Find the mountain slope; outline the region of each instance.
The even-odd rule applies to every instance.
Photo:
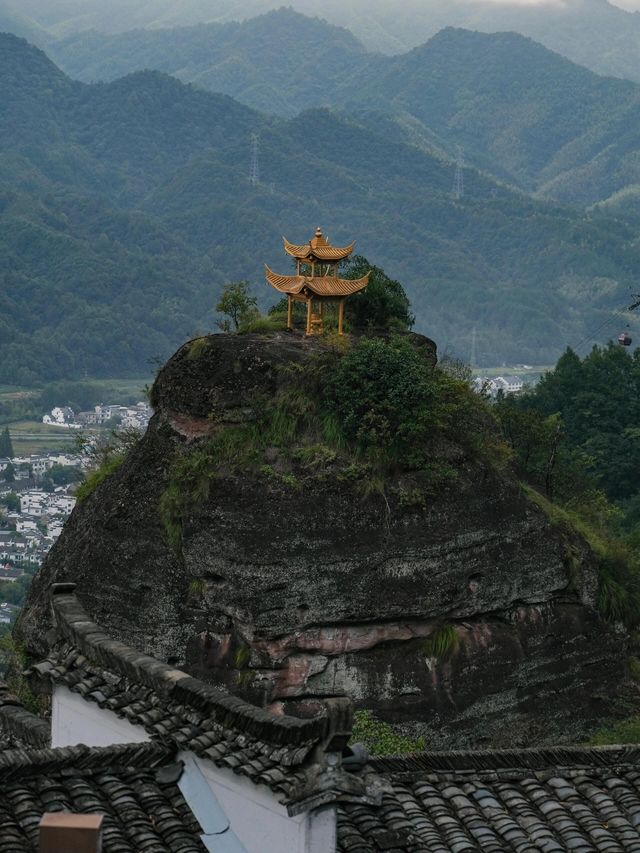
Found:
[[[392,58],[367,54],[347,32],[285,9],[240,24],[215,25],[164,31],[137,31],[113,37],[95,33],[65,40],[50,49],[74,77],[108,77],[146,66],[170,72],[204,87],[222,91],[264,111],[290,117],[311,106],[341,105],[380,133],[455,157],[456,146],[461,145],[469,162],[529,191],[570,203],[593,204],[640,183],[638,117],[640,87],[630,82],[600,77],[516,33],[485,34],[447,28],[418,49]],[[322,44],[324,49],[309,51],[308,44]]]
[[[280,235],[302,243],[319,222],[337,243],[357,238],[359,251],[405,283],[416,310],[418,329],[465,356],[475,326],[480,363],[514,360],[548,363],[593,324],[626,301],[640,258],[635,232],[622,223],[526,198],[472,169],[465,170],[466,197],[451,198],[452,169],[449,161],[325,110],[313,110],[288,121],[269,120],[226,97],[199,91],[155,71],[138,73],[109,84],[86,85],[66,79],[40,52],[12,36],[0,36],[0,298],[1,302],[0,377],[2,381],[34,381],[62,376],[139,374],[150,357],[165,355],[190,333],[213,328],[216,297],[224,280],[249,278],[264,308],[277,300],[263,280],[262,263],[287,271]],[[260,131],[260,185],[249,185],[250,133]]]
[[[568,61],[532,41],[512,33],[488,35],[449,28],[410,53],[370,65],[365,72],[346,82],[338,99],[357,105],[384,105],[411,114],[450,145],[461,144],[473,163],[532,191],[539,190],[562,201],[589,203],[605,198],[627,185],[640,182],[638,167],[640,86],[629,82],[600,77]]]
[[[71,77],[88,82],[112,80],[136,70],[150,68],[172,74],[185,82],[192,82],[203,88],[228,94],[255,108],[285,116],[291,116],[312,105],[328,105],[337,83],[368,61],[364,48],[348,31],[296,13],[289,9],[282,9],[242,23],[216,24],[166,30],[136,30],[119,35],[108,36],[95,31],[69,37],[49,46],[49,53]]]

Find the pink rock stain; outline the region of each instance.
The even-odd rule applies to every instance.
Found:
[[[410,626],[397,623],[385,625],[348,626],[335,627],[331,626],[302,631],[274,640],[263,640],[255,642],[254,646],[258,650],[266,652],[273,661],[286,659],[292,652],[301,651],[313,652],[333,656],[370,649],[381,643],[389,641],[405,641],[418,637],[426,637],[433,632],[433,626],[430,622],[423,625]]]
[[[170,425],[174,430],[187,439],[196,439],[208,435],[215,430],[215,425],[210,420],[203,418],[192,417],[176,412],[168,412],[167,414]]]

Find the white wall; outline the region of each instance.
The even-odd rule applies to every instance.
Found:
[[[101,708],[96,704],[88,701],[61,685],[55,685],[52,700],[52,747],[62,747],[83,744],[90,746],[106,746],[118,744],[146,742],[151,739],[142,726],[134,726],[126,720],[119,718],[114,712]]]
[[[229,819],[231,828],[249,853],[333,853],[336,849],[336,831],[337,817],[335,807],[328,807],[311,814],[307,813],[293,817],[289,816],[285,807],[279,803],[276,795],[265,786],[256,784],[230,770],[219,768],[206,759],[197,759],[198,766],[208,782],[216,798]]]
[[[336,850],[336,834],[337,816],[335,807],[330,806],[294,817],[289,816],[285,807],[278,802],[277,795],[264,785],[257,785],[225,768],[219,768],[209,760],[196,758],[197,764],[229,821],[231,828],[248,853],[331,853]],[[114,713],[82,698],[64,686],[54,685],[52,701],[52,748],[76,745],[101,746],[149,741],[150,737],[143,728],[120,718]]]

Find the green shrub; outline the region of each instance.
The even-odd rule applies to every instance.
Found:
[[[346,440],[365,452],[381,452],[385,458],[399,462],[405,467],[418,469],[427,466],[436,454],[434,447],[436,440],[445,437],[475,441],[473,434],[478,412],[484,404],[478,399],[474,399],[467,385],[431,367],[422,354],[407,337],[394,337],[387,341],[380,338],[365,338],[339,359],[327,376],[324,385],[324,409],[334,425],[338,425]],[[482,434],[487,432],[488,422],[480,426]]]
[[[247,316],[240,324],[237,330],[239,334],[255,332],[266,332],[281,331],[286,329],[287,319],[286,315],[278,314],[271,314],[267,316],[257,313]]]
[[[599,729],[592,736],[589,743],[593,745],[628,744],[640,744],[640,716],[636,715],[620,721],[614,722]]]
[[[363,743],[372,755],[381,757],[386,756],[409,754],[424,751],[425,743],[423,737],[413,738],[400,734],[390,725],[378,719],[368,710],[360,710],[355,712],[351,739],[351,743]]]
[[[411,311],[410,302],[400,282],[389,278],[382,269],[369,263],[365,257],[356,255],[351,258],[343,275],[350,279],[362,278],[369,271],[369,283],[366,289],[356,294],[349,299],[346,312],[351,326],[356,328],[379,327],[389,327],[405,330],[413,325],[415,318]]]
[[[238,669],[242,669],[246,667],[250,660],[251,650],[249,646],[245,645],[241,645],[236,649],[234,656],[234,666]]]

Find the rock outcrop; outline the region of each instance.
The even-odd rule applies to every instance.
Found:
[[[16,632],[33,655],[47,651],[48,587],[54,581],[73,581],[87,610],[117,637],[213,683],[222,684],[277,711],[310,712],[318,698],[347,692],[359,706],[426,736],[430,746],[530,745],[578,741],[607,713],[624,674],[624,635],[603,624],[594,606],[597,578],[594,557],[579,537],[553,526],[540,508],[525,496],[514,476],[450,446],[447,451],[459,477],[425,501],[407,501],[399,488],[357,493],[328,456],[321,473],[308,461],[284,460],[277,448],[266,448],[263,464],[238,469],[224,464],[189,504],[177,536],[169,536],[162,506],[178,459],[193,458],[218,430],[254,420],[257,399],[271,399],[287,383],[291,365],[305,365],[323,350],[322,343],[287,334],[208,337],[182,348],[160,372],[152,393],[156,411],[145,436],[113,474],[77,507],[36,578]],[[433,365],[436,346],[414,335]]]

